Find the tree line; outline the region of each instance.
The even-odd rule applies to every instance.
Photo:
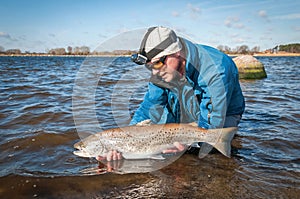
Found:
[[[221,51],[227,54],[248,54],[261,53],[260,48],[259,46],[255,46],[252,48],[251,49],[246,45],[237,46],[236,48],[231,49],[231,48],[227,46],[219,45],[217,48]],[[292,44],[278,45],[272,48],[264,50],[264,51],[261,52],[268,53],[275,53],[280,51],[284,52],[293,53],[300,53],[300,43],[294,43]]]
[[[225,45],[226,46],[222,45],[218,45],[220,46],[217,46],[217,49],[227,54],[252,54],[260,52],[260,47],[258,46],[256,46],[250,49],[251,48],[246,45],[243,45],[235,47],[236,48],[231,48]]]
[[[88,46],[84,46],[76,47],[69,46],[65,49],[66,48],[55,48],[47,50],[46,49],[46,53],[32,53],[28,51],[26,51],[22,53],[20,49],[11,49],[5,50],[4,47],[0,46],[0,54],[38,54],[59,55],[105,55],[109,56],[110,55],[130,55],[136,52],[137,51],[127,50],[115,50],[110,52],[106,51],[99,52],[95,51],[91,52],[89,47]],[[244,45],[238,46],[234,48],[231,48],[225,45],[220,45],[216,47],[221,51],[227,54],[248,54],[261,53],[260,48],[259,46],[255,46],[252,48],[248,47],[250,46]],[[271,48],[264,51],[263,52],[273,53],[274,52],[282,51],[292,53],[300,53],[300,43],[295,43],[293,44],[288,44],[275,46],[274,48]]]
[[[123,50],[103,51],[99,52],[97,51],[93,51],[91,52],[89,47],[87,46],[73,47],[69,46],[66,48],[58,48],[48,49],[47,48],[46,53],[40,53],[25,51],[23,54],[22,51],[19,49],[11,49],[5,50],[4,47],[0,46],[0,54],[5,54],[12,55],[10,54],[17,55],[21,54],[40,55],[86,55],[101,55],[105,56],[114,55],[130,55],[134,53],[136,53],[136,51],[128,50]]]
[[[76,47],[72,48],[74,47],[69,46],[68,45],[67,50],[64,48],[56,48],[48,50],[46,50],[47,55],[48,54],[55,55],[89,55],[90,53],[90,48],[86,46]]]
[[[280,45],[278,46],[279,50],[279,51],[283,51],[293,53],[300,53],[300,44],[298,43],[294,43],[296,44],[292,44]]]

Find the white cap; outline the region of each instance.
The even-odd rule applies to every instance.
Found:
[[[144,36],[144,38],[141,44],[140,53],[146,55],[148,59],[158,58],[178,52],[182,49],[182,45],[174,31],[168,28],[159,26],[161,27],[153,27],[148,29],[148,31]]]

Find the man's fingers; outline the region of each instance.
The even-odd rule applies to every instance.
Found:
[[[185,145],[183,145],[178,142],[174,142],[174,146],[181,152],[181,151],[185,150]]]
[[[111,161],[120,160],[123,158],[121,153],[115,150],[111,151],[110,151],[104,156],[99,156],[95,158],[99,161],[105,161],[105,160],[109,162]]]
[[[162,151],[162,153],[173,153],[180,152],[184,151],[186,147],[184,147],[186,146],[178,142],[174,142],[174,146],[176,147],[168,149]]]
[[[172,149],[167,149],[162,151],[162,153],[174,153],[178,152],[178,149],[176,148]]]
[[[112,151],[112,160],[115,160],[113,161],[117,160],[117,151],[113,150],[115,151]]]
[[[113,156],[113,151],[109,151],[107,154],[106,160],[108,161],[108,162],[112,160]]]
[[[119,152],[117,152],[117,159],[120,160],[123,158],[121,153]]]

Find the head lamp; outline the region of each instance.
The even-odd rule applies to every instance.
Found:
[[[148,60],[149,59],[145,56],[141,54],[137,53],[138,54],[134,54],[131,56],[131,60],[137,64],[140,65],[146,64]]]

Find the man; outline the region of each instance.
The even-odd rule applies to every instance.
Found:
[[[199,127],[206,128],[213,128],[234,127],[238,125],[245,108],[245,102],[239,82],[238,71],[232,59],[225,54],[211,47],[193,43],[188,40],[177,36],[174,31],[164,27],[150,27],[144,36],[138,54],[132,55],[132,60],[136,63],[141,65],[144,64],[152,73],[147,93],[145,95],[144,100],[134,115],[130,124],[133,125],[146,121],[157,124],[172,123],[187,123],[196,122]],[[107,155],[108,159],[120,159],[120,154],[115,151]],[[179,143],[175,143],[177,150],[182,150],[185,148]],[[169,152],[175,151],[171,149]]]
[[[239,84],[238,71],[232,59],[223,53],[211,47],[193,43],[183,38],[177,37],[174,31],[164,27],[153,27],[148,29],[141,44],[139,54],[133,56],[133,61],[139,64],[143,64],[152,71],[148,90],[141,105],[134,115],[131,122],[132,125],[148,119],[153,123],[183,123],[196,122],[200,128],[217,128],[237,126],[244,111],[245,105],[244,98]]]

